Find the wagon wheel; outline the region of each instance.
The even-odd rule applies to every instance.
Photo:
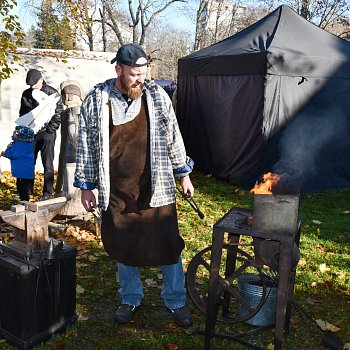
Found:
[[[246,321],[254,316],[261,308],[265,302],[267,285],[265,275],[259,266],[254,265],[254,259],[246,252],[232,244],[227,244],[223,246],[219,272],[216,301],[219,308],[221,307],[222,313],[218,312],[217,321],[234,323]],[[196,254],[189,264],[186,275],[186,279],[187,289],[191,299],[198,309],[205,314],[207,306],[208,289],[209,285],[211,246],[208,247]],[[238,286],[240,277],[247,273],[256,275],[254,283],[262,287],[261,298],[260,302],[256,305],[251,305],[242,297]]]

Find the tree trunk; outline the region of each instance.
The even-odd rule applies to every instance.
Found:
[[[308,0],[302,0],[301,12],[300,14],[303,18],[308,19]]]

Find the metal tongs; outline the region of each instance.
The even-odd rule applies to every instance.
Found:
[[[200,219],[204,219],[204,215],[193,198],[183,192],[177,187],[178,192],[180,193],[183,199],[187,200],[187,201],[190,205],[195,211],[198,215]]]
[[[101,221],[102,217],[101,213],[101,209],[97,207],[93,207],[92,210],[93,208],[92,212],[93,216],[99,221]]]

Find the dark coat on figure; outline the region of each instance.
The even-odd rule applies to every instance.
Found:
[[[32,90],[31,86],[22,93],[20,110],[19,112],[19,116],[22,116],[27,113],[31,111],[40,104],[33,98],[32,94]],[[51,119],[45,126],[43,130],[50,134],[54,132],[59,128],[61,119],[60,115],[63,110],[63,105],[61,99],[59,99],[56,106],[55,112]],[[58,91],[49,85],[48,86],[44,80],[41,90],[48,95],[53,95],[51,94],[57,93],[58,95]]]

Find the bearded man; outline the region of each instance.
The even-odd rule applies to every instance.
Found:
[[[121,304],[113,318],[119,324],[125,324],[129,322],[140,305],[144,295],[138,267],[161,266],[164,284],[161,292],[161,296],[167,309],[172,313],[174,321],[178,326],[187,327],[192,325],[192,316],[186,305],[186,295],[181,255],[185,243],[179,234],[176,207],[176,187],[175,178],[179,178],[183,192],[192,198],[194,190],[189,175],[193,167],[193,161],[187,156],[170,98],[162,88],[146,78],[148,70],[148,57],[140,45],[127,44],[120,47],[111,63],[115,63],[116,77],[96,86],[86,97],[81,109],[76,158],[75,186],[81,189],[81,198],[84,208],[91,212],[98,206],[102,211],[101,235],[105,250],[111,258],[116,260],[119,276]],[[93,192],[94,188],[98,190],[98,204]]]

